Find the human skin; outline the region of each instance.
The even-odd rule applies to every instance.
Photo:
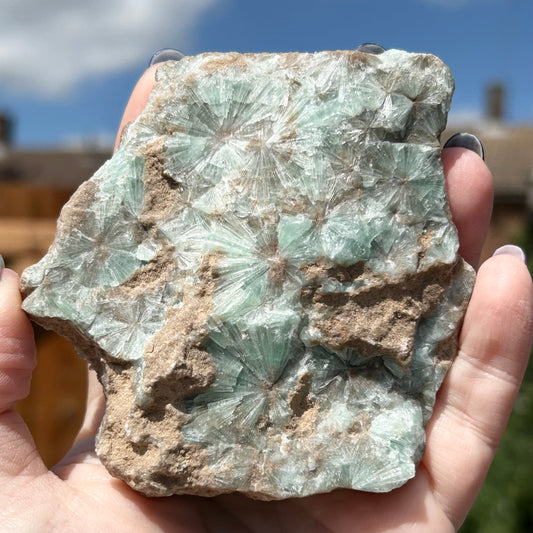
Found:
[[[533,290],[531,277],[523,261],[509,253],[491,257],[481,265],[460,336],[458,355],[438,394],[433,416],[427,428],[427,449],[415,477],[402,487],[384,495],[345,490],[304,498],[270,502],[255,501],[236,494],[209,498],[190,496],[148,498],[134,491],[121,481],[111,477],[94,453],[94,437],[103,412],[104,397],[95,377],[91,374],[86,417],[75,444],[65,458],[51,470],[46,469],[23,419],[14,410],[16,402],[28,395],[32,371],[36,362],[31,324],[22,309],[17,275],[6,268],[0,277],[0,522],[2,531],[86,531],[259,532],[271,533],[279,531],[302,532],[447,532],[457,530],[471,507],[481,487],[507,422],[527,364],[532,341],[533,319]],[[461,255],[476,268],[487,231],[492,207],[492,180],[489,170],[477,154],[461,148],[448,148],[442,155],[450,206],[459,234]],[[126,108],[119,131],[143,110],[154,81],[156,65],[149,68],[139,81]]]

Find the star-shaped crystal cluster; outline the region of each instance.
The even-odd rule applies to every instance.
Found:
[[[392,490],[413,476],[424,449],[424,432],[437,390],[455,354],[457,333],[473,283],[473,272],[457,255],[458,241],[447,204],[438,138],[444,127],[454,85],[448,69],[434,56],[391,50],[378,56],[352,51],[309,54],[206,54],[160,65],[147,109],[124,132],[118,151],[73,197],[62,212],[54,245],[40,263],[23,273],[24,308],[36,322],[67,335],[96,370],[107,394],[107,409],[98,436],[97,452],[110,471],[147,495],[186,493],[209,495],[235,491],[266,499],[308,495],[344,487],[378,492]]]

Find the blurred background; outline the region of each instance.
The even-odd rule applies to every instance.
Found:
[[[500,244],[517,243],[533,255],[533,67],[532,34],[533,6],[529,0],[315,0],[271,0],[264,2],[233,0],[2,0],[0,4],[0,250],[8,266],[19,272],[41,258],[53,239],[56,219],[64,202],[111,154],[117,126],[130,93],[154,51],[169,46],[190,55],[208,51],[272,52],[352,49],[365,42],[377,42],[384,47],[436,54],[450,66],[457,85],[444,141],[457,131],[470,131],[481,137],[495,182],[495,207],[490,232],[483,254],[486,259]],[[529,368],[505,436],[481,494],[461,531],[499,533],[533,531],[533,374]],[[30,395],[19,407],[48,466],[56,463],[69,447],[82,420],[86,387],[86,367],[66,340],[37,328],[38,362]]]

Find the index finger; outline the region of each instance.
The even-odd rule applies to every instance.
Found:
[[[459,253],[465,260],[475,268],[478,264],[482,247],[488,231],[493,205],[493,181],[490,171],[480,156],[470,150],[463,148],[448,148],[443,150],[442,155],[443,166],[446,179],[446,185],[452,217],[458,231],[460,244]]]
[[[146,70],[137,83],[133,91],[127,104],[120,124],[115,142],[114,151],[118,148],[124,127],[135,120],[143,110],[148,102],[150,93],[155,83],[155,76],[156,70],[159,64],[154,64]]]

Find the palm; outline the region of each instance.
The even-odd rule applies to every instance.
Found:
[[[294,532],[343,531],[396,531],[408,526],[410,531],[454,531],[453,526],[434,494],[427,471],[422,465],[416,478],[400,489],[388,494],[372,494],[346,490],[306,498],[272,502],[255,501],[239,495],[230,495],[209,499],[190,496],[176,496],[171,498],[153,499],[144,498],[110,476],[101,464],[97,463],[92,452],[81,451],[79,455],[72,457],[73,463],[66,464],[57,470],[58,475],[65,477],[65,483],[71,493],[68,500],[81,508],[85,507],[94,508],[96,503],[105,501],[109,512],[93,515],[92,529],[106,529],[111,528],[115,531],[144,531],[159,530],[200,532],[204,531],[261,532],[288,531]],[[75,529],[76,521],[70,526]],[[73,519],[68,515],[65,520]],[[88,477],[93,483],[87,483]]]
[[[235,494],[208,499],[190,496],[176,496],[169,498],[146,498],[109,475],[94,454],[94,435],[101,415],[102,397],[96,394],[89,404],[80,439],[64,460],[52,471],[47,470],[37,452],[27,428],[14,410],[15,402],[27,395],[35,358],[30,324],[20,307],[17,276],[6,270],[0,279],[0,512],[3,530],[92,531],[211,531],[290,532],[453,531],[460,525],[479,491],[506,423],[525,368],[531,343],[533,290],[529,274],[523,263],[511,256],[499,256],[488,261],[481,267],[461,333],[459,354],[438,395],[433,417],[427,429],[427,450],[415,478],[401,488],[383,495],[344,490],[306,498],[272,502],[255,501]],[[462,149],[448,149],[443,155],[450,204],[460,237],[462,256],[476,266],[490,217],[492,192],[490,173],[477,155]],[[126,110],[123,123],[133,119],[144,106],[153,81],[153,67],[141,79]]]
[[[420,475],[401,489],[389,494],[377,495],[344,491],[302,499],[277,502],[257,502],[235,494],[211,499],[187,496],[157,499],[145,498],[111,477],[91,452],[80,451],[80,455],[72,456],[72,463],[68,462],[56,471],[63,481],[50,472],[38,477],[36,482],[26,484],[9,505],[12,517],[11,524],[13,530],[25,530],[28,526],[27,502],[32,501],[35,510],[31,518],[33,523],[46,524],[46,530],[73,531],[82,528],[89,531],[231,531],[237,533],[241,531],[259,532],[288,531],[351,531],[396,530],[403,525],[417,524],[418,531],[428,531],[428,522],[432,523],[432,530],[445,531],[454,530],[432,495],[426,475]],[[391,517],[390,521],[383,521],[387,516]],[[426,502],[422,508],[419,502]]]

